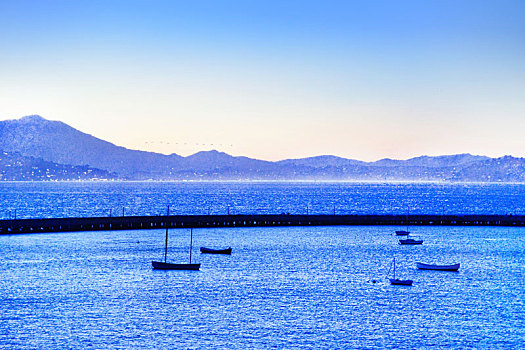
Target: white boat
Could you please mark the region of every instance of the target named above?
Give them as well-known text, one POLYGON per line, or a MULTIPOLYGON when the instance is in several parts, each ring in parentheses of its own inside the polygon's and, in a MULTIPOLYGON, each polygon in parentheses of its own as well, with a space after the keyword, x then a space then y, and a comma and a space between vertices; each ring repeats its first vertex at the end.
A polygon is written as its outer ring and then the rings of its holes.
POLYGON ((460 264, 442 265, 432 264, 428 264, 417 262, 416 265, 418 269, 427 270, 451 271, 458 271, 460 267, 460 264))

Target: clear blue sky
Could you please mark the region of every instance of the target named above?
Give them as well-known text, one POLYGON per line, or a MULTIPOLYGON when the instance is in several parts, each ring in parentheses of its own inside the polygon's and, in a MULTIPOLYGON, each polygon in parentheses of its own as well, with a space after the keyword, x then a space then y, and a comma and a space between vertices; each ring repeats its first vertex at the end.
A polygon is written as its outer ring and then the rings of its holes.
POLYGON ((365 160, 459 153, 525 156, 525 1, 415 1, 158 1, 154 0, 48 1, 2 0, 0 4, 0 120, 13 119, 32 114, 67 123, 81 130, 125 147, 186 155, 202 150, 217 149, 232 154, 272 160, 327 154, 365 160))

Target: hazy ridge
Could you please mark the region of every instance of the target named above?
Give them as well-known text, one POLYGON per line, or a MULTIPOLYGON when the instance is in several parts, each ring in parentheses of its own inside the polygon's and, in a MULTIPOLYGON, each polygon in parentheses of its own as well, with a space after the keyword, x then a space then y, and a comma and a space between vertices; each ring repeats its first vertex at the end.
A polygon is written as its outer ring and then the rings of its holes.
POLYGON ((422 156, 404 160, 383 159, 375 162, 368 162, 327 155, 273 162, 243 157, 237 157, 216 151, 203 151, 187 157, 175 154, 167 155, 124 148, 79 131, 62 122, 47 120, 39 116, 28 116, 20 119, 0 121, 0 180, 47 180, 110 179, 133 180, 331 180, 396 181, 453 181, 476 182, 525 182, 525 159, 508 156, 497 158, 467 154, 448 155, 432 157, 422 156))

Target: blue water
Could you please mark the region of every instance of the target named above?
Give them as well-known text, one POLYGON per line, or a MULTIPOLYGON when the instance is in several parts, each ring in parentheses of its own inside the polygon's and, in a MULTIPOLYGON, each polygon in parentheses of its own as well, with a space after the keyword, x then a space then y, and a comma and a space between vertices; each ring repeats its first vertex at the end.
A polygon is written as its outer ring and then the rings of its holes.
MULTIPOLYGON (((165 232, 161 230, 94 232, 0 236, 0 348, 4 349, 185 349, 351 348, 368 349, 430 348, 517 349, 525 344, 525 228, 459 227, 410 227, 411 231, 426 242, 420 246, 400 246, 392 233, 397 227, 300 227, 195 229, 192 260, 202 264, 201 271, 152 271, 150 261, 162 259, 165 232), (415 268, 415 261, 434 263, 462 263, 459 273, 420 271, 415 268), (391 286, 386 279, 394 256, 397 262, 397 277, 414 279, 413 287, 391 286), (233 247, 232 256, 200 255, 198 246, 233 247)), ((179 210, 185 213, 195 212, 188 203, 229 204, 235 210, 270 209, 281 205, 280 210, 292 212, 293 204, 307 202, 310 210, 329 211, 328 204, 339 203, 337 210, 364 212, 405 212, 404 203, 411 203, 411 212, 440 212, 439 198, 448 203, 445 210, 461 209, 463 213, 519 213, 523 204, 523 187, 519 185, 484 185, 332 184, 178 184, 66 183, 58 184, 16 183, 1 185, 3 198, 17 198, 20 212, 32 216, 49 216, 67 207, 68 213, 89 215, 97 210, 96 205, 115 204, 115 209, 129 200, 126 210, 162 211, 165 204, 181 203, 179 210), (75 204, 75 212, 67 206, 52 206, 53 200, 62 197, 75 204), (164 199, 162 206, 151 202, 164 199)), ((168 259, 172 262, 187 262, 189 258, 189 230, 172 229, 170 235, 168 259)))
POLYGON ((135 215, 164 215, 168 204, 172 214, 256 214, 278 214, 282 213, 301 214, 406 214, 407 210, 414 214, 525 214, 525 184, 447 184, 425 183, 419 184, 397 183, 247 183, 151 182, 0 182, 0 219, 15 218, 29 218, 106 216, 135 215))

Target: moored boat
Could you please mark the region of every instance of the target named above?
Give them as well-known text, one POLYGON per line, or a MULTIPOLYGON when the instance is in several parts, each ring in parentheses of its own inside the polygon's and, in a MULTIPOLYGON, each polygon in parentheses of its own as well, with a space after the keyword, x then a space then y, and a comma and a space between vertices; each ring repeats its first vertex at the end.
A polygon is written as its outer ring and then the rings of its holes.
POLYGON ((413 282, 412 280, 401 280, 396 278, 396 262, 394 257, 393 262, 393 278, 390 278, 389 280, 391 285, 396 285, 411 286, 413 282))
POLYGON ((460 264, 443 265, 429 264, 428 264, 417 262, 416 265, 418 269, 427 270, 451 271, 458 271, 460 267, 460 264))
POLYGON ((398 285, 411 286, 413 282, 412 280, 404 280, 394 279, 390 279, 390 283, 393 285, 398 285))
POLYGON ((160 270, 199 270, 200 268, 200 264, 191 263, 189 264, 179 264, 160 262, 156 261, 152 261, 152 265, 153 269, 160 270))
POLYGON ((167 262, 168 235, 169 209, 169 205, 167 208, 166 222, 165 224, 166 228, 165 241, 164 258, 164 262, 160 261, 152 261, 152 266, 154 270, 200 270, 200 264, 192 263, 192 243, 193 239, 192 228, 190 228, 190 240, 189 259, 189 263, 182 263, 176 264, 167 262))
POLYGON ((401 230, 395 231, 395 234, 398 236, 407 236, 410 234, 409 227, 410 222, 409 219, 409 209, 407 206, 406 223, 406 230, 401 230))
POLYGON ((206 254, 220 254, 231 255, 232 249, 231 247, 224 249, 215 249, 203 247, 200 248, 201 253, 206 254))
POLYGON ((398 230, 400 231, 395 231, 395 234, 398 236, 408 236, 410 232, 408 231, 402 230, 398 230))
POLYGON ((401 239, 399 240, 399 244, 404 245, 419 245, 423 243, 423 240, 420 240, 409 238, 405 239, 401 239))

